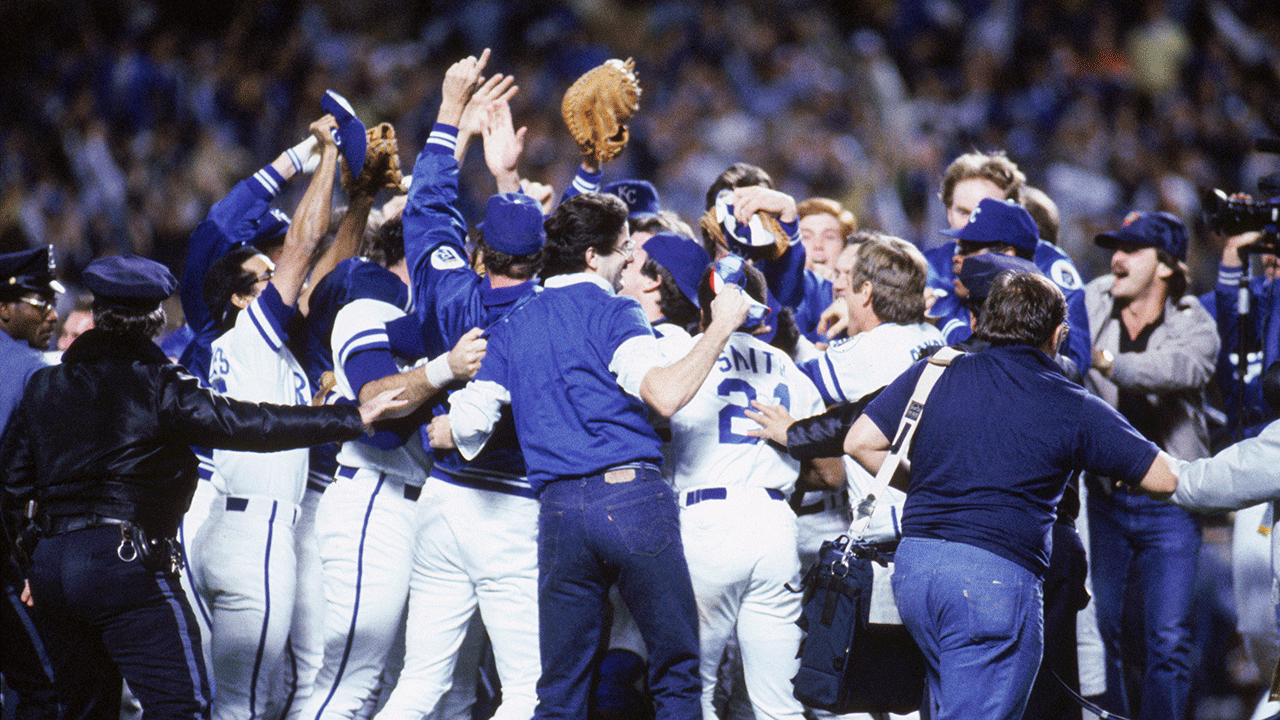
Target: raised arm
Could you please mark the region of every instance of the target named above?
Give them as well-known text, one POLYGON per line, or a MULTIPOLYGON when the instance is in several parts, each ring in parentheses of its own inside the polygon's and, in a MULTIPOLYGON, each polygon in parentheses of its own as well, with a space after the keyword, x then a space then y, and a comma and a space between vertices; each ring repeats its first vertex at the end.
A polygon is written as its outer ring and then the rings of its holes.
POLYGON ((692 399, 707 377, 732 333, 745 321, 748 309, 747 299, 736 286, 730 286, 735 291, 719 293, 712 302, 713 321, 685 357, 668 366, 651 368, 644 376, 640 386, 640 397, 655 411, 668 419, 692 399))
POLYGON ((287 229, 283 251, 272 281, 286 306, 293 306, 297 303, 305 280, 310 270, 311 258, 318 243, 327 231, 330 219, 333 184, 337 166, 338 151, 332 133, 336 125, 332 116, 326 115, 311 124, 311 131, 321 144, 321 161, 287 229))

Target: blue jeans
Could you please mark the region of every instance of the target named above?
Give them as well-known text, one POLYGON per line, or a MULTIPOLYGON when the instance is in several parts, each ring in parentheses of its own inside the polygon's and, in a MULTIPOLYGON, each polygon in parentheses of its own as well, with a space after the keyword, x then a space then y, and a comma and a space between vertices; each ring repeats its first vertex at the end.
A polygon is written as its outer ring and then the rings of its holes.
POLYGON ((1109 712, 1130 715, 1130 703, 1124 680, 1122 642, 1122 623, 1126 586, 1133 580, 1141 591, 1146 657, 1138 718, 1179 720, 1187 715, 1191 685, 1191 632, 1190 613, 1201 537, 1198 519, 1187 511, 1152 499, 1140 493, 1121 489, 1109 495, 1096 483, 1090 483, 1088 501, 1092 580, 1099 628, 1105 649, 1107 690, 1098 703, 1109 712))
POLYGON ((655 465, 634 465, 636 476, 629 481, 609 483, 603 474, 548 483, 541 492, 538 543, 539 583, 538 591, 542 674, 538 682, 538 705, 534 718, 563 718, 576 720, 586 717, 594 663, 601 646, 609 606, 608 590, 615 581, 649 649, 649 687, 654 696, 658 718, 695 720, 702 716, 697 609, 683 549, 674 497, 655 465))
POLYGON ((29 577, 33 598, 41 609, 39 631, 48 648, 66 720, 118 717, 122 675, 150 720, 208 720, 210 689, 194 614, 181 587, 178 575, 148 570, 138 561, 125 562, 120 559, 121 530, 115 525, 78 530, 41 539, 35 551, 29 577))
POLYGON ((1022 566, 975 546, 941 540, 909 537, 902 540, 896 552, 892 583, 897 606, 904 624, 925 656, 930 720, 964 719, 1021 720, 1040 663, 1043 644, 1042 597, 1041 580, 1022 566))

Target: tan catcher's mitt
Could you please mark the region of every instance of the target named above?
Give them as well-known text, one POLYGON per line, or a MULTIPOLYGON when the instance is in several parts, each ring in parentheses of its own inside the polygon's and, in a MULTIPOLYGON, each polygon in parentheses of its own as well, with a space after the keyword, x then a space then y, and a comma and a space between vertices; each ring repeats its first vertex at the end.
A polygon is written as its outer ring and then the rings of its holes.
POLYGON ((401 187, 402 175, 398 153, 398 144, 394 128, 390 123, 382 123, 367 130, 367 146, 366 157, 363 169, 358 177, 353 178, 344 163, 343 167, 343 185, 349 196, 373 196, 382 188, 397 189, 401 187))
POLYGON ((632 59, 625 60, 611 59, 581 76, 566 92, 562 104, 562 115, 570 132, 584 155, 594 157, 599 164, 617 156, 625 147, 630 136, 626 123, 638 110, 638 103, 641 93, 632 59))

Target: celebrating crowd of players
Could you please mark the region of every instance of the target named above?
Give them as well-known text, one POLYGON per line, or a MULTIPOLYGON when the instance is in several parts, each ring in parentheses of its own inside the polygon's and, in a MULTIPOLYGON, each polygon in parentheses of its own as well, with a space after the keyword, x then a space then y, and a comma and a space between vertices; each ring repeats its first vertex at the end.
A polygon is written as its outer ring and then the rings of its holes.
MULTIPOLYGON (((485 72, 488 53, 458 61, 446 72, 437 122, 409 177, 365 159, 369 133, 342 98, 329 94, 309 137, 233 189, 192 234, 180 289, 189 331, 182 364, 216 394, 271 405, 361 405, 394 395, 403 406, 354 441, 349 410, 341 444, 264 453, 288 442, 196 448, 201 463, 171 503, 182 527, 151 526, 134 499, 94 495, 96 477, 52 478, 24 446, 34 419, 13 425, 2 448, 7 528, 25 543, 6 575, 6 649, 5 673, 23 717, 86 717, 115 711, 121 674, 148 716, 248 718, 470 717, 480 666, 491 664, 501 692, 494 718, 581 717, 610 706, 659 717, 716 717, 725 649, 742 664, 741 686, 756 717, 801 718, 806 711, 793 696, 800 596, 788 588, 826 540, 842 533, 874 474, 875 436, 856 435, 859 412, 892 435, 908 368, 947 343, 986 359, 990 346, 1017 346, 1006 396, 958 415, 1000 414, 1001 446, 957 449, 991 477, 881 499, 867 533, 874 542, 919 537, 973 547, 1028 577, 1018 597, 992 597, 979 636, 1016 645, 1013 660, 984 660, 988 675, 962 673, 968 648, 951 646, 906 609, 903 618, 929 658, 930 717, 1058 717, 1080 712, 1056 677, 1113 711, 1154 718, 1183 717, 1191 691, 1190 602, 1200 530, 1192 514, 1147 496, 1169 494, 1176 463, 1209 455, 1204 393, 1218 362, 1223 304, 1185 297, 1187 232, 1176 216, 1137 212, 1095 242, 1112 251, 1111 274, 1084 284, 1069 257, 1044 239, 1055 210, 1003 154, 970 153, 953 162, 940 189, 954 241, 926 256, 902 239, 862 229, 836 202, 787 196, 757 166, 734 164, 706 191, 706 214, 690 225, 663 209, 653 185, 637 180, 602 186, 603 169, 586 159, 563 197, 518 175, 525 134, 511 119, 512 78, 485 72), (154 576, 177 620, 140 628, 127 649, 114 622, 140 610, 126 602, 89 614, 47 565, 76 532, 122 535, 84 555, 84 568, 128 562, 124 532, 133 526, 155 538, 180 538, 186 554, 154 576), (481 223, 469 224, 459 209, 459 163, 478 135, 496 187, 481 223), (1018 414, 1021 373, 1049 384, 1055 404, 1087 409, 1052 435, 1039 415, 1018 414), (1128 611, 1144 618, 1143 680, 1127 688, 1121 620, 1128 611), (1077 637, 1100 631, 1106 678, 1077 677, 1077 637), (968 493, 1013 500, 1027 509, 975 520, 968 493), (301 174, 309 184, 291 217, 270 206, 282 186, 301 174), (179 666, 139 669, 149 648, 176 644, 189 650, 179 666), (1091 565, 1096 613, 1077 628, 1091 565), (348 207, 334 219, 333 184, 341 173, 348 207), (49 486, 63 486, 76 503, 50 502, 49 486), (1014 332, 1053 317, 1046 334, 1014 332), (1033 485, 1016 482, 1032 466, 1044 471, 1033 485)), ((47 250, 5 257, 0 342, 46 346, 55 286, 47 250)), ((127 263, 101 270, 95 316, 116 301, 174 290, 158 268, 127 263)), ((6 417, 42 359, 20 347, 3 357, 6 417)), ((72 361, 108 331, 103 329, 67 350, 72 361)), ((1223 286, 1240 270, 1224 253, 1223 286)))

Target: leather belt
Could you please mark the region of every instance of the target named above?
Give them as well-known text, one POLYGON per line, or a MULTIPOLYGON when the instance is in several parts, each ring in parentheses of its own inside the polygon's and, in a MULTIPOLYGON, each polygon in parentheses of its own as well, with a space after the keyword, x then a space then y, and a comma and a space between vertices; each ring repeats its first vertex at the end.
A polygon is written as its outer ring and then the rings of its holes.
POLYGON ((47 519, 45 534, 50 536, 68 533, 79 530, 104 526, 120 526, 132 524, 128 521, 111 517, 107 517, 89 513, 89 514, 65 516, 52 516, 47 519))

